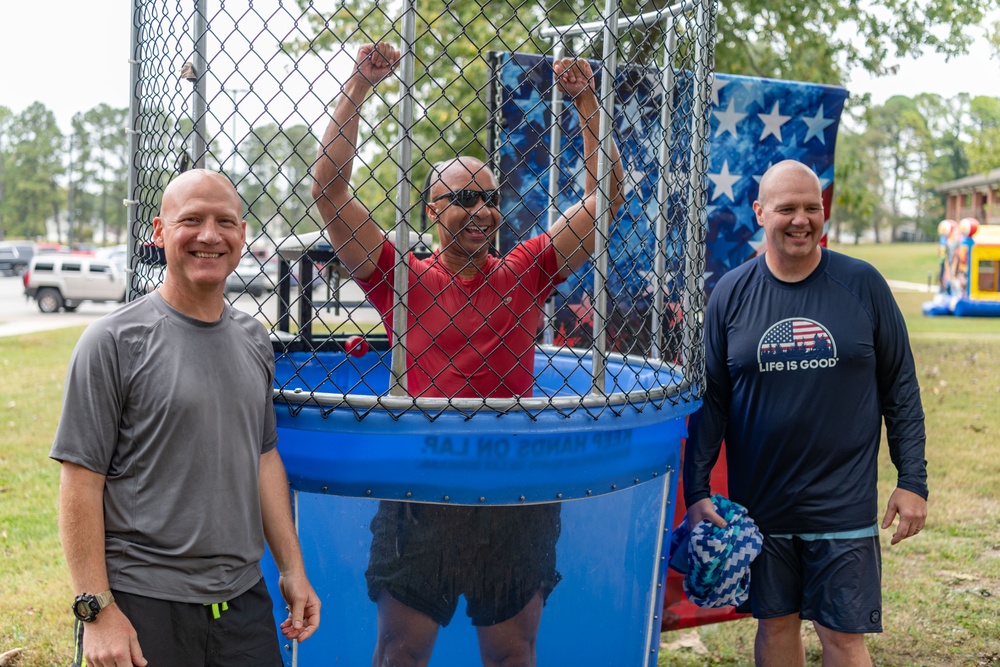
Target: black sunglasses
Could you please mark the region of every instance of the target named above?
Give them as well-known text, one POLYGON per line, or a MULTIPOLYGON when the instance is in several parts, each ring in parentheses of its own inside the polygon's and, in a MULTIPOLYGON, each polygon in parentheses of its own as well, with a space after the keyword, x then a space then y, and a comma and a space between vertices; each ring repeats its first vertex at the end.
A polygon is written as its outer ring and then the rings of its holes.
POLYGON ((456 204, 465 208, 472 208, 478 201, 481 197, 485 205, 489 207, 499 207, 501 199, 501 193, 499 189, 481 190, 462 189, 462 190, 447 192, 433 199, 432 203, 448 198, 452 204, 456 204))

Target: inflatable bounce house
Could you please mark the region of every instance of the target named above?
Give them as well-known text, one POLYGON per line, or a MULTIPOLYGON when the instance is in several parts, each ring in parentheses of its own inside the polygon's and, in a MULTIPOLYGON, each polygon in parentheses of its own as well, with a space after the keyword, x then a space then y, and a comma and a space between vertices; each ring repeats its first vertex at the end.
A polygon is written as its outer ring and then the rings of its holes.
POLYGON ((947 315, 971 317, 1000 317, 1000 243, 1000 227, 980 226, 974 218, 964 218, 958 222, 946 219, 938 225, 940 266, 938 292, 934 299, 923 304, 923 313, 930 316, 947 315))

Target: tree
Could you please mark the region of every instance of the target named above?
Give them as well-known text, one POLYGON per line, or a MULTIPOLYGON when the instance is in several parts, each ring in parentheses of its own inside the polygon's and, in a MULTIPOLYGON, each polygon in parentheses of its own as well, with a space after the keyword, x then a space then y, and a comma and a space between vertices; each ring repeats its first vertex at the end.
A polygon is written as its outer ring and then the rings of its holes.
POLYGON ((4 239, 7 234, 6 219, 7 221, 6 211, 9 206, 6 196, 8 181, 10 177, 8 173, 8 165, 12 158, 12 151, 9 137, 10 129, 14 116, 8 107, 0 106, 0 240, 4 239))
MULTIPOLYGON (((889 222, 891 230, 890 241, 895 239, 898 226, 906 219, 903 210, 907 203, 915 204, 920 200, 914 184, 922 180, 920 176, 926 168, 927 162, 926 158, 931 146, 931 138, 925 117, 921 113, 915 101, 904 96, 892 96, 885 104, 870 108, 866 114, 868 131, 876 133, 878 146, 877 156, 885 177, 886 187, 884 191, 889 222)), ((876 243, 880 239, 876 232, 876 243)))
POLYGON ((1000 99, 993 97, 978 96, 970 100, 970 108, 971 124, 970 131, 971 139, 968 145, 969 169, 970 173, 985 173, 1000 167, 1000 99))
POLYGON ((857 133, 841 129, 836 146, 835 177, 836 183, 834 204, 831 215, 831 236, 840 240, 843 226, 852 233, 856 244, 865 230, 871 227, 876 234, 881 213, 883 181, 878 161, 878 138, 874 132, 868 131, 857 133))
POLYGON ((832 0, 826 3, 807 0, 735 0, 719 3, 716 67, 721 72, 839 85, 843 83, 851 70, 858 67, 877 75, 892 73, 893 68, 885 64, 895 58, 919 55, 926 47, 947 55, 963 54, 975 36, 969 27, 981 25, 985 12, 995 6, 990 0, 876 0, 860 3, 855 0, 832 0))
MULTIPOLYGON (((875 0, 867 3, 845 0, 818 3, 811 0, 731 0, 717 5, 716 71, 830 84, 842 84, 850 70, 860 67, 879 75, 892 71, 885 63, 892 58, 918 54, 926 47, 949 55, 963 52, 974 36, 966 27, 979 25, 992 0, 875 0)), ((559 25, 598 20, 601 4, 579 0, 544 0, 538 3, 480 0, 465 3, 418 0, 416 7, 414 167, 409 183, 421 183, 431 163, 461 153, 487 159, 488 85, 486 54, 488 50, 551 53, 553 44, 539 38, 535 27, 547 23, 559 25)), ((368 0, 346 0, 332 4, 327 14, 314 0, 297 0, 302 12, 305 38, 284 45, 291 54, 312 53, 326 60, 346 47, 383 39, 399 43, 400 5, 368 0)), ((391 194, 400 181, 394 150, 399 134, 395 104, 401 92, 388 82, 379 88, 379 97, 367 103, 361 129, 362 158, 355 166, 354 182, 363 202, 380 202, 372 216, 384 226, 392 226, 397 214, 391 194)), ((655 55, 657 28, 620 32, 622 59, 629 62, 644 62, 655 55)), ((570 38, 567 52, 587 57, 601 58, 601 36, 570 38)), ((674 4, 668 0, 628 1, 621 4, 621 15, 634 15, 674 4)), ((895 171, 903 179, 908 168, 900 164, 895 171)), ((414 189, 410 200, 415 202, 420 194, 414 189)))
POLYGON ((73 125, 78 154, 74 162, 78 173, 74 180, 79 183, 79 208, 73 217, 81 221, 96 221, 102 226, 102 238, 109 239, 111 229, 119 242, 126 226, 126 209, 120 203, 127 198, 128 156, 128 139, 124 131, 128 116, 128 108, 115 108, 102 103, 92 109, 74 116, 73 125))
POLYGON ((53 113, 37 101, 12 118, 9 126, 9 139, 10 159, 5 168, 5 188, 4 207, 8 216, 8 230, 12 235, 35 239, 45 236, 47 219, 58 220, 64 196, 58 179, 66 172, 62 160, 65 140, 58 127, 53 113))
POLYGON ((232 175, 244 203, 244 211, 249 224, 248 237, 252 241, 254 233, 266 233, 273 240, 290 232, 316 231, 319 227, 310 215, 312 200, 309 170, 317 152, 317 144, 306 126, 300 125, 282 128, 273 123, 254 128, 241 144, 239 153, 246 161, 246 171, 242 176, 232 175))

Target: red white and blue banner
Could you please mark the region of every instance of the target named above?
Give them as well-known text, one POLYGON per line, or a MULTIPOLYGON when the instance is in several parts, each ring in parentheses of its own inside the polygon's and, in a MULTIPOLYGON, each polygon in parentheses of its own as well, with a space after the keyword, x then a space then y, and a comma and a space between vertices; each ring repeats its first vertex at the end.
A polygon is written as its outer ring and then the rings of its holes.
MULTIPOLYGON (((752 209, 761 177, 768 167, 787 158, 802 162, 818 173, 828 215, 833 193, 835 144, 839 122, 848 91, 838 87, 723 74, 716 75, 711 97, 711 116, 703 139, 708 140, 706 261, 703 281, 708 293, 724 273, 763 251, 764 236, 752 209)), ((610 294, 607 317, 611 347, 620 352, 647 353, 651 328, 645 317, 652 301, 655 227, 663 205, 667 207, 665 299, 669 307, 678 301, 684 278, 688 205, 687 173, 692 143, 691 111, 694 90, 684 72, 677 73, 670 133, 674 139, 667 163, 667 201, 658 202, 657 189, 660 183, 659 152, 663 139, 658 73, 623 66, 617 75, 614 130, 625 168, 626 204, 611 225, 607 242, 610 259, 606 283, 610 294)), ((493 57, 494 80, 501 82, 494 98, 493 152, 504 196, 500 252, 505 252, 519 241, 543 233, 548 227, 549 131, 551 124, 552 60, 536 55, 503 52, 493 57)), ((556 299, 556 344, 589 346, 586 316, 592 298, 593 278, 586 266, 560 286, 556 299)), ((568 101, 560 117, 562 144, 559 151, 557 209, 565 211, 582 197, 584 174, 579 118, 568 101)))

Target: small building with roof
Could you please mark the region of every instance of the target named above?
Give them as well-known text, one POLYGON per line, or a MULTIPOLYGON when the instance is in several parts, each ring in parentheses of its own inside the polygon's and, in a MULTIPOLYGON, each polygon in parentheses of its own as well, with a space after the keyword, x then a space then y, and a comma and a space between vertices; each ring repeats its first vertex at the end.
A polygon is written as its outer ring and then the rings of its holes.
POLYGON ((1000 224, 1000 167, 986 173, 968 176, 938 185, 934 190, 946 196, 946 219, 957 220, 969 217, 987 225, 1000 224))

